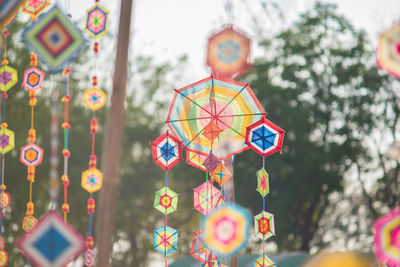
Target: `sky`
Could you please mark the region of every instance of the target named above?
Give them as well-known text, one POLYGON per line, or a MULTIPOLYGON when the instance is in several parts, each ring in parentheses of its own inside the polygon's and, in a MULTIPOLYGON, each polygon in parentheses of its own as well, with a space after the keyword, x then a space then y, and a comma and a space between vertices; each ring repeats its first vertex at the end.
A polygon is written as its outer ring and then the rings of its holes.
MULTIPOLYGON (((132 24, 131 56, 144 55, 152 56, 159 62, 170 61, 184 54, 188 55, 188 63, 191 70, 188 79, 199 80, 209 75, 210 71, 205 65, 205 54, 207 39, 212 32, 220 29, 231 21, 225 8, 228 0, 134 0, 134 6, 132 24)), ((259 38, 254 29, 254 24, 252 20, 252 14, 259 18, 266 35, 271 35, 281 29, 289 26, 297 18, 300 13, 313 7, 314 0, 279 0, 286 17, 285 21, 276 20, 276 12, 272 10, 270 18, 261 10, 257 0, 230 0, 232 5, 233 25, 246 33, 253 41, 253 57, 258 56, 256 43, 259 38)), ((356 28, 367 30, 373 43, 377 40, 379 33, 400 19, 400 0, 332 0, 331 3, 336 3, 340 12, 348 18, 356 28)), ((116 36, 119 11, 119 0, 100 0, 102 5, 111 11, 109 29, 110 33, 116 36)), ((93 5, 94 0, 69 1, 72 16, 75 20, 81 18, 82 24, 86 9, 93 5)), ((192 81, 178 81, 184 83, 192 83, 192 81)), ((268 4, 273 1, 262 0, 268 4)))

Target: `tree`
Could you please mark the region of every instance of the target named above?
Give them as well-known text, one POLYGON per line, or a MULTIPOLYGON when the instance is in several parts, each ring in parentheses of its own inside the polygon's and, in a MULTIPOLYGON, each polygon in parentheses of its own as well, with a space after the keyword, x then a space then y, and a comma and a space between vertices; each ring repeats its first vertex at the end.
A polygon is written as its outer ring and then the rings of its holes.
MULTIPOLYGON (((312 10, 305 13, 292 27, 283 31, 273 38, 264 40, 261 45, 265 52, 265 57, 256 59, 253 70, 246 78, 268 113, 267 117, 287 131, 284 143, 282 156, 274 155, 267 159, 266 168, 270 175, 272 191, 267 202, 267 209, 276 215, 277 235, 275 239, 280 250, 309 250, 319 228, 321 219, 330 203, 329 196, 334 192, 342 192, 344 185, 344 177, 356 162, 372 160, 370 151, 364 140, 367 136, 371 137, 375 128, 379 122, 373 109, 383 85, 389 82, 387 77, 378 74, 373 61, 373 54, 369 48, 366 33, 355 29, 345 18, 337 13, 334 5, 317 2, 312 10)), ((239 203, 260 203, 259 199, 252 190, 256 186, 254 177, 257 167, 247 163, 256 161, 254 153, 244 153, 238 160, 236 171, 238 188, 237 197, 239 203)), ((393 192, 388 192, 388 197, 393 196, 393 192)))

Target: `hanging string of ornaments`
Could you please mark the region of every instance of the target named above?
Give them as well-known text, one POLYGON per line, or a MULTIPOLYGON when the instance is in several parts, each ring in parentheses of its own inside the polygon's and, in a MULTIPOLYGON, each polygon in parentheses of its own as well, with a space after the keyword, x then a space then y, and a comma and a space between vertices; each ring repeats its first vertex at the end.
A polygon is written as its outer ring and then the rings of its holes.
POLYGON ((168 225, 168 214, 169 214, 177 210, 178 196, 173 190, 168 187, 168 171, 182 160, 182 153, 181 142, 167 131, 155 140, 152 144, 152 153, 154 162, 165 171, 165 186, 157 191, 155 193, 154 208, 164 214, 165 218, 164 226, 159 228, 154 231, 154 248, 165 256, 165 267, 168 265, 167 255, 178 249, 178 231, 168 225))
POLYGON ((49 71, 54 74, 50 77, 55 84, 55 74, 62 72, 63 82, 63 95, 61 99, 64 109, 64 120, 61 126, 63 130, 64 138, 62 154, 64 159, 63 173, 61 177, 64 192, 62 208, 63 218, 55 210, 54 181, 50 184, 51 200, 50 211, 41 217, 33 231, 29 231, 17 240, 17 245, 32 262, 39 266, 64 266, 79 255, 85 248, 84 240, 67 222, 67 215, 70 211, 68 200, 68 188, 70 181, 68 174, 68 161, 71 155, 69 148, 69 142, 71 126, 69 122, 69 105, 71 98, 69 86, 69 75, 71 71, 70 62, 86 45, 81 31, 72 24, 69 19, 69 1, 66 2, 66 15, 55 5, 46 13, 39 15, 51 2, 47 0, 33 0, 27 1, 24 11, 32 16, 32 22, 22 33, 23 40, 31 50, 31 68, 25 71, 23 86, 29 90, 31 113, 31 127, 29 131, 29 144, 21 149, 21 159, 28 167, 28 179, 30 183, 30 199, 27 206, 27 215, 24 220, 24 227, 28 229, 33 226, 33 206, 31 189, 34 178, 34 167, 39 163, 39 155, 44 152, 34 143, 36 139, 36 132, 34 128, 34 108, 36 104, 36 90, 43 86, 44 75, 37 67, 38 57, 47 65, 49 71), (48 244, 57 244, 57 250, 49 250, 48 244))
MULTIPOLYGON (((31 112, 30 128, 28 132, 28 144, 21 148, 20 156, 20 160, 27 168, 27 179, 29 183, 29 199, 27 203, 26 214, 22 223, 22 227, 25 232, 30 233, 34 230, 38 222, 37 218, 34 215, 34 204, 32 196, 33 192, 33 184, 35 180, 36 167, 42 162, 44 150, 36 144, 36 129, 34 128, 35 108, 37 104, 37 96, 36 92, 43 87, 45 76, 44 72, 37 67, 38 63, 36 52, 32 51, 30 57, 30 63, 31 67, 29 69, 25 70, 22 85, 29 93, 29 104, 31 112)), ((31 20, 35 21, 37 17, 41 13, 50 5, 50 1, 43 1, 37 5, 31 1, 27 1, 21 11, 31 16, 31 20)))
POLYGON ((281 150, 284 136, 284 131, 270 121, 265 118, 263 118, 246 128, 246 144, 263 157, 262 169, 257 172, 257 190, 260 194, 262 198, 262 212, 254 217, 255 235, 262 240, 262 255, 255 260, 255 267, 272 267, 277 265, 266 255, 265 241, 270 237, 275 235, 274 215, 266 211, 266 196, 270 193, 269 180, 269 176, 265 169, 265 158, 270 155, 281 150))
MULTIPOLYGON (((2 100, 2 120, 0 126, 0 143, 1 165, 0 205, 0 266, 6 266, 8 261, 8 255, 5 249, 5 241, 3 236, 4 232, 4 220, 6 212, 6 208, 10 206, 10 194, 6 192, 5 177, 5 154, 15 148, 14 137, 14 132, 8 129, 8 125, 6 119, 6 107, 8 96, 8 92, 18 81, 17 71, 8 65, 9 61, 7 57, 7 39, 9 35, 9 31, 5 28, 2 34, 4 39, 4 48, 2 64, 0 71, 0 89, 2 92, 1 96, 2 100)), ((7 25, 13 20, 12 16, 6 25, 7 25)))
POLYGON ((85 31, 89 33, 95 40, 93 45, 94 59, 94 74, 92 77, 92 88, 85 90, 83 97, 83 103, 91 110, 93 115, 90 123, 91 147, 91 152, 89 162, 89 169, 82 172, 81 183, 82 188, 86 190, 90 195, 90 196, 87 202, 87 209, 89 216, 89 224, 88 235, 86 239, 86 249, 84 259, 85 266, 92 266, 94 261, 94 254, 92 250, 94 244, 94 240, 92 234, 93 214, 95 210, 95 201, 93 194, 101 189, 102 185, 103 176, 102 172, 97 169, 97 157, 95 153, 95 136, 98 130, 98 122, 95 116, 95 112, 100 109, 105 105, 107 97, 105 92, 98 88, 97 63, 97 59, 100 47, 97 38, 106 33, 108 25, 108 11, 99 4, 100 0, 96 0, 94 6, 87 11, 86 16, 85 31))

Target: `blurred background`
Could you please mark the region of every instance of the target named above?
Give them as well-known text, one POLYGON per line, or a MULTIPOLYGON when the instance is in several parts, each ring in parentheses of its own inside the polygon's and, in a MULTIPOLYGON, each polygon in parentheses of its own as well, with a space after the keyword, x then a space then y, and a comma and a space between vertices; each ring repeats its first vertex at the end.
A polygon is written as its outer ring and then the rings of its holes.
MULTIPOLYGON (((113 266, 158 266, 159 255, 153 250, 153 230, 163 225, 163 216, 153 209, 154 191, 162 187, 164 173, 152 160, 150 143, 164 130, 167 111, 173 96, 173 90, 206 77, 211 71, 205 66, 207 37, 230 22, 252 39, 252 69, 238 80, 249 83, 267 113, 267 117, 286 131, 281 156, 277 153, 268 158, 266 168, 270 176, 271 193, 267 197, 268 211, 275 215, 276 236, 268 239, 267 253, 277 255, 275 260, 296 257, 293 262, 299 263, 321 250, 348 250, 372 256, 373 237, 372 224, 374 220, 400 204, 400 166, 398 158, 391 159, 385 154, 393 142, 400 140, 400 82, 377 68, 374 54, 379 34, 400 19, 400 3, 396 0, 367 1, 257 0, 248 1, 240 0, 136 0, 132 19, 133 31, 130 50, 130 72, 127 91, 123 154, 121 170, 122 180, 117 214, 113 258, 113 266)), ((90 146, 89 129, 91 114, 82 104, 82 92, 91 86, 90 70, 94 65, 90 46, 75 61, 72 68, 70 122, 72 126, 70 144, 70 223, 85 236, 87 229, 86 203, 87 193, 80 186, 81 172, 87 168, 90 146)), ((16 132, 16 149, 6 156, 6 184, 12 200, 5 221, 6 249, 14 266, 23 266, 25 256, 12 245, 23 232, 21 227, 29 192, 25 169, 19 161, 19 148, 25 144, 29 127, 28 93, 20 86, 9 92, 8 127, 16 132)), ((193 210, 193 188, 204 182, 204 173, 182 162, 169 172, 169 184, 179 195, 178 211, 169 216, 169 223, 179 229, 179 250, 171 256, 176 266, 189 255, 192 233, 200 228, 201 215, 193 210)), ((44 163, 38 167, 33 196, 37 214, 43 214, 48 208, 51 94, 62 94, 62 75, 47 75, 44 89, 39 92, 36 122, 38 144, 45 149, 44 163)), ((263 159, 250 150, 235 157, 235 200, 256 215, 261 209, 260 197, 255 194, 257 172, 263 159)), ((100 88, 110 93, 119 11, 118 1, 103 0, 101 4, 111 11, 109 32, 101 39, 100 88)), ((29 66, 29 51, 21 41, 20 33, 28 24, 28 18, 21 14, 9 29, 9 61, 20 74, 29 66)), ((70 1, 72 18, 82 30, 86 11, 94 2, 86 1, 70 1)), ((243 262, 260 253, 260 242, 252 235, 246 249, 240 253, 243 262)), ((98 112, 101 141, 107 108, 98 112)), ((101 155, 102 142, 97 142, 96 152, 101 155)), ((61 124, 62 108, 60 103, 59 114, 61 124)), ((80 258, 74 265, 83 265, 80 258)))

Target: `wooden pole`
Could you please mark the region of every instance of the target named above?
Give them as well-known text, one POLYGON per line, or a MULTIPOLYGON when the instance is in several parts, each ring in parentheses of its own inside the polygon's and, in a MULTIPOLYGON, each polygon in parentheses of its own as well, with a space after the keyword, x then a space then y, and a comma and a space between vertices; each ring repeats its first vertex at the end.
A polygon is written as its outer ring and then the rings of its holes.
POLYGON ((103 188, 100 194, 100 204, 98 210, 99 214, 97 220, 95 242, 97 244, 98 250, 96 257, 97 259, 97 266, 102 267, 106 267, 110 266, 113 243, 114 225, 120 182, 120 161, 122 145, 122 137, 124 126, 125 101, 127 78, 127 72, 130 37, 130 33, 131 17, 133 0, 121 0, 120 11, 120 17, 117 41, 116 55, 113 79, 113 85, 111 97, 111 105, 107 117, 106 128, 103 144, 102 165, 103 177, 103 188))
MULTIPOLYGON (((229 157, 225 160, 224 161, 225 166, 232 175, 231 179, 225 182, 226 186, 227 198, 228 202, 233 203, 235 203, 234 184, 234 177, 233 160, 233 156, 229 157)), ((231 267, 238 267, 238 255, 235 255, 231 257, 230 264, 231 267)))

